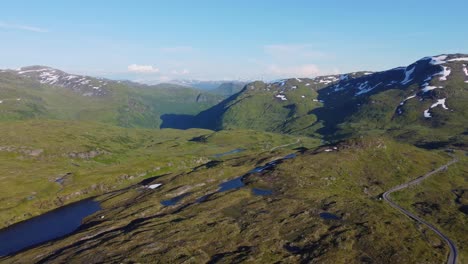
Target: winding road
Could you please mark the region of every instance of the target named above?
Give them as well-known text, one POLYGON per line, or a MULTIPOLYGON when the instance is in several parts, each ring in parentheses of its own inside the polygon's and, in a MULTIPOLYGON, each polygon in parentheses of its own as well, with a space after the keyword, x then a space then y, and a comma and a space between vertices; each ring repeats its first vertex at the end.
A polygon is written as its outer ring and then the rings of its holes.
POLYGON ((449 264, 456 264, 457 260, 458 252, 456 246, 452 240, 451 240, 434 226, 426 221, 405 209, 401 207, 393 201, 391 200, 390 195, 392 193, 420 183, 421 182, 434 174, 448 169, 448 165, 449 166, 459 161, 456 157, 453 160, 437 169, 406 183, 396 186, 391 189, 387 191, 383 194, 383 198, 389 205, 398 210, 402 213, 416 221, 426 226, 437 234, 441 238, 442 238, 449 247, 450 251, 447 262, 449 264))

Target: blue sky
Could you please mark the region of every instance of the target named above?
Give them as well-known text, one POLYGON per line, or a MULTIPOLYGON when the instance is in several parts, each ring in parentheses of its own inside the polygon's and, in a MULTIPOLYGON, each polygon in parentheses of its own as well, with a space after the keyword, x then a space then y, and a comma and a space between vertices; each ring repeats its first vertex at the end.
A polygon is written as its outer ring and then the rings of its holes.
POLYGON ((467 15, 468 1, 398 1, 312 1, 289 0, 285 1, 238 0, 234 1, 177 1, 48 1, 4 1, 0 10, 0 68, 15 68, 27 65, 47 65, 75 73, 136 80, 205 79, 274 79, 286 77, 305 77, 333 73, 341 73, 362 70, 382 70, 408 64, 424 56, 455 52, 468 53, 467 15))

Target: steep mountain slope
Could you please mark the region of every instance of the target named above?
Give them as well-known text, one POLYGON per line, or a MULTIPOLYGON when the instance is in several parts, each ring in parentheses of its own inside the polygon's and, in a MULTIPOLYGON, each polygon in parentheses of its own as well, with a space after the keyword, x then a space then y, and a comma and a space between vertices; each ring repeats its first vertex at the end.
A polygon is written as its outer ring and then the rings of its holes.
POLYGON ((344 81, 320 90, 318 99, 326 101, 324 107, 313 112, 323 121, 324 127, 320 132, 326 136, 338 130, 338 135, 373 133, 377 131, 387 131, 400 138, 419 144, 427 144, 424 142, 433 142, 460 144, 466 141, 468 110, 468 88, 466 66, 468 55, 455 54, 424 58, 408 66, 376 73, 351 80, 344 81))
POLYGON ((356 78, 369 73, 367 72, 357 72, 345 76, 337 75, 323 76, 312 79, 306 78, 301 79, 297 78, 277 81, 268 83, 258 81, 246 85, 241 92, 230 97, 219 104, 195 116, 167 115, 162 116, 163 122, 162 127, 184 128, 195 127, 206 128, 218 130, 222 129, 245 128, 276 132, 307 135, 314 135, 316 129, 315 127, 317 120, 316 116, 310 114, 311 111, 322 106, 324 103, 317 99, 317 91, 330 84, 337 83, 343 78, 356 78))
POLYGON ((340 75, 324 76, 313 79, 289 79, 271 83, 255 82, 246 86, 244 90, 194 117, 187 116, 167 115, 163 116, 163 127, 173 127, 182 128, 195 127, 215 129, 245 128, 285 133, 320 136, 327 140, 335 140, 361 134, 388 133, 398 138, 422 145, 465 145, 468 129, 466 121, 468 117, 468 55, 452 54, 424 58, 406 67, 402 67, 380 72, 362 72, 340 75))
POLYGON ((159 116, 165 113, 177 113, 194 114, 219 102, 224 97, 201 92, 195 89, 171 84, 161 84, 153 86, 140 85, 132 82, 124 82, 69 74, 49 67, 39 66, 32 66, 14 70, 6 70, 0 71, 0 120, 11 120, 37 118, 66 119, 96 121, 114 124, 129 127, 149 127, 156 128, 160 126, 160 120, 159 116))

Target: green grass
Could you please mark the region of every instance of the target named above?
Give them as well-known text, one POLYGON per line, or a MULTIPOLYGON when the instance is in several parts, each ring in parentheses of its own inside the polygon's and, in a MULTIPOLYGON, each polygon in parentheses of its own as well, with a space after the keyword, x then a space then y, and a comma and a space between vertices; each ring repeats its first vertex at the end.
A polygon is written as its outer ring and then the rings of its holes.
MULTIPOLYGON (((468 225, 468 216, 459 210, 461 206, 468 205, 468 201, 462 199, 457 202, 457 197, 456 192, 466 190, 466 183, 468 180, 468 160, 462 151, 457 155, 461 161, 451 166, 448 170, 434 175, 419 185, 394 194, 396 202, 433 224, 454 241, 460 254, 459 259, 459 263, 466 263, 468 260, 468 239, 466 235, 466 228, 468 225)), ((428 230, 428 233, 433 232, 428 230)))
MULTIPOLYGON (((245 181, 247 186, 241 189, 224 193, 215 193, 204 203, 194 203, 198 197, 217 191, 219 183, 246 173, 254 167, 279 157, 282 153, 259 152, 245 153, 223 159, 222 163, 210 168, 205 168, 162 176, 154 182, 164 183, 161 188, 154 191, 143 191, 137 188, 99 197, 105 209, 85 220, 92 225, 80 232, 40 248, 27 251, 5 260, 14 263, 35 257, 40 253, 39 259, 58 262, 74 262, 125 261, 162 263, 187 261, 200 263, 219 258, 221 262, 273 262, 358 263, 369 261, 376 263, 412 263, 417 262, 438 263, 445 262, 446 248, 437 246, 437 238, 428 233, 422 233, 414 223, 377 198, 379 194, 394 186, 415 178, 447 162, 451 158, 443 153, 427 151, 383 138, 374 137, 344 142, 339 145, 337 151, 325 152, 326 147, 310 150, 294 159, 285 161, 277 166, 274 170, 248 176, 245 181), (191 192, 178 206, 164 208, 159 202, 184 192, 191 192), (251 192, 252 187, 270 189, 275 193, 271 196, 254 196, 251 192), (324 211, 338 215, 343 220, 333 221, 320 219, 319 213, 324 211)), ((227 134, 215 134, 207 140, 223 142, 227 134)), ((460 235, 466 232, 466 225, 457 225, 460 235)))
MULTIPOLYGON (((276 146, 296 142, 296 138, 288 136, 252 131, 226 131, 215 133, 209 130, 193 129, 185 131, 169 129, 155 130, 129 129, 95 123, 71 121, 21 121, 0 123, 0 147, 4 147, 0 154, 0 182, 3 191, 0 195, 1 207, 0 225, 5 226, 55 208, 61 205, 112 190, 119 189, 140 181, 150 176, 189 171, 213 159, 213 155, 239 148, 246 149, 245 153, 257 153, 267 151, 276 146), (99 151, 103 154, 88 159, 70 156, 71 153, 89 153, 93 151, 99 151), (63 188, 53 180, 68 173, 72 174, 66 180, 63 188), (203 143, 191 142, 191 138, 207 135, 207 141, 203 143), (33 151, 41 153, 35 156, 33 151)), ((318 145, 316 140, 303 138, 300 143, 311 146, 318 145)))
MULTIPOLYGON (((317 97, 317 92, 305 85, 306 81, 300 82, 294 79, 288 80, 288 86, 297 86, 294 90, 289 88, 285 93, 288 100, 284 101, 274 97, 287 87, 278 86, 279 84, 271 85, 261 82, 255 82, 250 84, 240 93, 230 97, 219 104, 191 118, 185 118, 177 122, 167 122, 176 127, 199 127, 217 130, 228 129, 251 129, 261 131, 298 135, 315 136, 314 130, 312 126, 317 120, 315 116, 309 112, 323 105, 322 103, 315 101, 317 97)), ((172 119, 178 120, 177 116, 172 119)))

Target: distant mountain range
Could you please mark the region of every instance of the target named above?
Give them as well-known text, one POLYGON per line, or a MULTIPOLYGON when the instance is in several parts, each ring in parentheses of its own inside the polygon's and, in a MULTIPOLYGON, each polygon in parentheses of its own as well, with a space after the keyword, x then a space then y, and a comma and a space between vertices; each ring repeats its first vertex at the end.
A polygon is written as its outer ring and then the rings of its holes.
POLYGON ((169 83, 192 87, 202 90, 214 90, 227 83, 237 85, 243 86, 251 81, 226 80, 215 80, 209 81, 193 80, 185 79, 187 80, 180 79, 182 80, 172 80, 167 83, 169 83))
POLYGON ((178 80, 173 80, 162 82, 157 80, 157 81, 138 80, 134 82, 144 85, 156 85, 164 83, 165 84, 173 84, 187 87, 191 87, 197 89, 205 91, 209 91, 210 93, 219 94, 223 95, 228 96, 232 95, 242 90, 245 85, 251 81, 227 80, 212 80, 206 81, 186 79, 182 79, 178 80))

